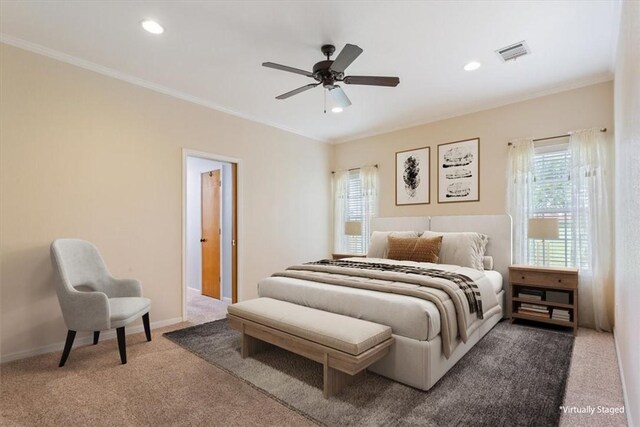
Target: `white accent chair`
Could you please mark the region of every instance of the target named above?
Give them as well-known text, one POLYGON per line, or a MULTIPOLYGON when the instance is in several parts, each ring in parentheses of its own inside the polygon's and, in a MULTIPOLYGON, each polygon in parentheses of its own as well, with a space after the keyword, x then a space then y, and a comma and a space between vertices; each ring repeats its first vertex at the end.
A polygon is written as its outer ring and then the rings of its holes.
POLYGON ((52 262, 56 276, 56 289, 65 322, 68 328, 67 338, 59 366, 63 367, 69 355, 77 331, 94 331, 93 345, 98 343, 100 331, 116 328, 120 356, 122 364, 126 364, 125 326, 142 316, 147 341, 151 341, 149 320, 150 300, 142 297, 142 290, 140 282, 134 279, 115 279, 109 272, 96 247, 91 243, 77 239, 58 239, 52 242, 50 249, 52 262))

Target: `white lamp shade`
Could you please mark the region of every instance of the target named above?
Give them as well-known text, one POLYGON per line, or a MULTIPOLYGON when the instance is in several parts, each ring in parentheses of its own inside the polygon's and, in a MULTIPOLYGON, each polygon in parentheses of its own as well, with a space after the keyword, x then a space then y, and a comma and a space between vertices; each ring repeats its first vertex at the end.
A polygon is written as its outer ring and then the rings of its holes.
POLYGON ((557 218, 530 218, 528 221, 528 238, 532 239, 549 240, 559 239, 559 222, 557 218))
POLYGON ((357 236, 361 235, 362 231, 362 223, 359 221, 347 221, 345 222, 344 231, 345 235, 356 236, 357 236))

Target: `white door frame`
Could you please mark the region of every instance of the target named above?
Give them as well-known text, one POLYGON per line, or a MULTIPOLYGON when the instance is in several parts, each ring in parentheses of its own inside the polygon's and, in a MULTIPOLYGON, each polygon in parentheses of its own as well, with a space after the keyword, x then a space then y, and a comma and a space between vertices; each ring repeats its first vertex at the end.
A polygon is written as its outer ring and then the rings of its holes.
MULTIPOLYGON (((229 163, 233 163, 237 165, 237 171, 236 192, 237 198, 236 203, 237 223, 235 224, 237 233, 237 262, 236 266, 237 270, 236 285, 239 288, 242 277, 243 252, 244 254, 243 243, 243 199, 242 195, 243 189, 242 180, 243 168, 241 168, 242 161, 241 159, 184 148, 182 150, 182 284, 182 320, 187 321, 187 294, 186 271, 186 225, 187 213, 186 209, 187 191, 187 157, 195 157, 210 160, 229 163)), ((240 293, 238 288, 237 290, 238 296, 240 293)))

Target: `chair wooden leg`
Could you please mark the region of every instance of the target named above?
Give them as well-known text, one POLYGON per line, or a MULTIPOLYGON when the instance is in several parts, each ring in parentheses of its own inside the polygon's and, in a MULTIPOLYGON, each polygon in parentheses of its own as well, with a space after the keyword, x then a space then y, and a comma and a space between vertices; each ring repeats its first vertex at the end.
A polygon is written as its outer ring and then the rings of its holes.
POLYGON ((146 337, 147 341, 149 342, 152 340, 150 326, 149 318, 149 314, 148 312, 142 316, 143 323, 146 337))
POLYGON ((65 364, 67 360, 69 355, 76 335, 76 331, 70 330, 68 330, 68 332, 63 352, 59 365, 59 367, 63 367, 65 364))
POLYGON ((127 363, 126 350, 125 327, 121 327, 116 329, 117 334, 117 338, 119 350, 122 365, 127 363))
POLYGON ((94 331, 93 340, 93 345, 97 345, 99 341, 99 339, 100 331, 94 331))

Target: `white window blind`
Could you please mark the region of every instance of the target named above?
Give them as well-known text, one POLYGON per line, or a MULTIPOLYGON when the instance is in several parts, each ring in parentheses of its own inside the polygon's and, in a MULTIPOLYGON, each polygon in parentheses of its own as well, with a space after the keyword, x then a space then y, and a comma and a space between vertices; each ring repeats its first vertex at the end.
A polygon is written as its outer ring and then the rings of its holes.
MULTIPOLYGON (((360 169, 349 171, 348 178, 348 187, 346 208, 345 217, 345 221, 356 221, 363 222, 365 218, 364 205, 362 186, 362 182, 360 176, 360 169)), ((348 253, 360 254, 366 252, 363 235, 358 236, 346 236, 344 252, 348 253)))
POLYGON ((572 214, 572 204, 570 173, 571 158, 567 143, 551 147, 537 148, 534 159, 534 182, 532 186, 532 202, 533 216, 537 218, 557 218, 559 223, 559 239, 543 241, 534 239, 529 239, 529 263, 533 265, 564 266, 572 266, 572 227, 573 223, 572 214))

